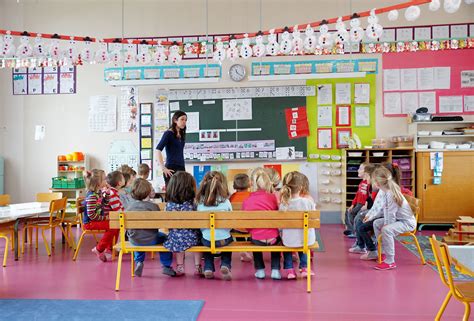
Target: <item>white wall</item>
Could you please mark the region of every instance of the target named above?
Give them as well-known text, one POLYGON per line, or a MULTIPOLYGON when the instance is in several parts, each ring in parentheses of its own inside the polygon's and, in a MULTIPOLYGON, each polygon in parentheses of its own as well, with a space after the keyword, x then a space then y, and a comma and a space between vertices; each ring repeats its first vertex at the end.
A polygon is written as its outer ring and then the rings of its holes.
MULTIPOLYGON (((124 133, 89 133, 87 128, 88 100, 90 95, 109 94, 119 95, 119 89, 106 86, 103 81, 103 66, 95 65, 78 66, 77 95, 33 96, 12 96, 11 71, 6 69, 0 70, 0 152, 6 159, 6 192, 11 193, 14 202, 32 200, 36 192, 45 191, 51 186, 51 179, 56 173, 56 155, 75 151, 84 151, 92 158, 91 167, 107 168, 107 152, 111 141, 117 139, 130 139, 138 144, 137 135, 124 133), (46 138, 42 141, 34 141, 34 125, 46 125, 46 138)), ((0 29, 6 29, 103 37, 120 37, 122 33, 122 16, 121 1, 96 1, 22 0, 18 3, 12 0, 0 0, 0 29)), ((205 0, 150 1, 138 0, 126 0, 125 5, 124 36, 157 36, 206 33, 205 0)), ((355 1, 351 9, 348 0, 300 1, 264 0, 262 4, 262 29, 310 22, 372 8, 374 1, 365 0, 355 1)), ((259 0, 210 0, 208 14, 209 18, 208 33, 252 32, 260 29, 259 0)), ((415 25, 463 22, 471 22, 474 15, 474 6, 467 7, 463 2, 463 9, 451 16, 441 11, 429 14, 426 5, 422 9, 422 15, 415 25)), ((404 119, 383 118, 381 112, 381 80, 378 76, 377 105, 377 133, 381 137, 405 133, 406 127, 404 119)), ((142 87, 139 92, 140 102, 153 102, 155 87, 142 87)), ((302 80, 277 83, 254 83, 244 82, 238 85, 247 86, 290 84, 303 84, 302 80)), ((226 75, 218 87, 235 86, 226 75)), ((376 1, 379 7, 395 4, 401 1, 376 1)), ((385 26, 395 25, 382 16, 381 23, 385 26)), ((230 64, 225 62, 222 71, 226 74, 230 64)), ((298 57, 299 60, 318 58, 314 57, 298 57)), ((408 25, 402 17, 399 24, 408 25)), ((335 57, 321 57, 321 59, 332 59, 335 57)))

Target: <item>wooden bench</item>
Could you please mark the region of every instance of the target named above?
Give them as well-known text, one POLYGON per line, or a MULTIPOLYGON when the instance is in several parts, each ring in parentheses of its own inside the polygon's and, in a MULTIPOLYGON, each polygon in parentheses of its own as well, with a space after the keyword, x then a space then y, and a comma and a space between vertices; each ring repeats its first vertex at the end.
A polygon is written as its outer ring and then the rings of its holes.
POLYGON ((135 246, 125 240, 126 229, 133 229, 182 228, 191 229, 210 228, 211 247, 197 246, 190 248, 187 252, 292 252, 301 251, 308 255, 307 292, 311 292, 311 260, 310 249, 316 249, 320 246, 316 243, 308 247, 308 228, 320 228, 320 211, 314 211, 260 211, 202 212, 192 211, 188 212, 170 211, 126 212, 110 212, 110 228, 120 229, 119 242, 114 249, 119 251, 115 291, 119 291, 122 262, 123 254, 132 254, 131 263, 132 278, 134 275, 133 252, 165 252, 169 251, 162 245, 146 246, 135 246), (281 245, 269 246, 258 246, 248 242, 234 242, 224 247, 215 248, 215 231, 219 228, 235 228, 239 229, 254 228, 298 228, 304 230, 303 247, 297 248, 286 247, 281 245))

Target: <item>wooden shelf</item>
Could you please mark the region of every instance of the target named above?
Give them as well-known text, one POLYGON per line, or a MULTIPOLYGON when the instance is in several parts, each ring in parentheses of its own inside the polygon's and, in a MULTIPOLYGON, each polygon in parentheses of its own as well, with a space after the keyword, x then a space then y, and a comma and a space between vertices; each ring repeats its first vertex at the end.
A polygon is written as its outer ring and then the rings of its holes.
POLYGON ((80 161, 58 161, 58 164, 62 164, 75 163, 84 163, 86 162, 82 160, 80 161))
POLYGON ((455 138, 464 137, 474 137, 474 134, 461 134, 459 135, 421 135, 423 136, 418 135, 417 138, 442 138, 451 137, 455 138))

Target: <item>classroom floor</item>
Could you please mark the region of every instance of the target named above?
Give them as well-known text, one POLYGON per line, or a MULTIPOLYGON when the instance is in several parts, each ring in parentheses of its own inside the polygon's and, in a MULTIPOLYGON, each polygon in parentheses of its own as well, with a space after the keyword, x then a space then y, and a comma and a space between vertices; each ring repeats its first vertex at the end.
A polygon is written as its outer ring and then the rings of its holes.
MULTIPOLYGON (((116 263, 101 263, 90 251, 94 244, 92 236, 87 237, 76 262, 72 261, 72 251, 61 246, 59 238, 53 256, 48 258, 41 240, 38 254, 31 245, 17 263, 10 254, 7 267, 2 269, 0 298, 88 299, 171 300, 206 300, 198 321, 245 320, 364 320, 369 321, 394 320, 433 320, 447 292, 446 288, 442 285, 436 272, 428 266, 421 266, 419 259, 397 242, 397 270, 379 271, 371 269, 374 263, 360 261, 357 255, 347 253, 347 249, 353 241, 343 238, 341 225, 322 225, 321 234, 326 250, 315 254, 316 275, 313 280, 313 293, 307 294, 304 280, 292 281, 255 280, 252 263, 240 262, 238 254, 234 254, 233 267, 233 281, 194 279, 192 255, 187 255, 187 276, 180 278, 170 278, 162 274, 158 261, 146 260, 143 278, 130 279, 129 258, 125 258, 122 274, 121 292, 115 292, 116 263)), ((464 309, 461 304, 452 298, 442 320, 461 320, 464 309)), ((269 259, 266 255, 267 272, 269 268, 269 259)))

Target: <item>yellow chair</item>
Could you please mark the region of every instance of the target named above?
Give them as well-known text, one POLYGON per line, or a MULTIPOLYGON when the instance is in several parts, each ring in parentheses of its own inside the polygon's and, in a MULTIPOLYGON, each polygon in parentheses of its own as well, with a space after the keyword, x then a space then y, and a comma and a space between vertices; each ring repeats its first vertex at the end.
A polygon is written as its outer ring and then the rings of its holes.
MULTIPOLYGON (((424 256, 416 236, 418 221, 419 216, 421 208, 421 200, 408 195, 404 195, 410 206, 413 213, 415 214, 416 222, 417 223, 414 230, 409 232, 401 233, 400 236, 411 236, 416 244, 420 257, 422 265, 425 265, 426 263, 424 256)), ((382 235, 378 235, 378 262, 381 263, 382 261, 382 235)))
POLYGON ((434 320, 439 321, 441 318, 449 301, 452 296, 464 304, 465 308, 465 312, 462 321, 468 321, 470 316, 470 302, 474 302, 474 281, 454 281, 451 272, 451 263, 452 261, 447 244, 437 241, 435 235, 431 236, 430 241, 440 278, 443 284, 448 287, 449 291, 446 296, 434 320), (445 274, 443 271, 444 267, 445 274))
POLYGON ((8 252, 8 249, 9 239, 8 235, 0 231, 0 238, 6 239, 5 240, 5 248, 4 252, 3 267, 6 267, 6 264, 9 250, 8 252))
MULTIPOLYGON (((43 240, 48 256, 51 256, 51 252, 47 242, 44 234, 45 230, 51 229, 52 244, 51 247, 54 248, 55 240, 55 231, 56 227, 59 227, 69 245, 69 241, 70 242, 62 225, 64 219, 67 202, 67 197, 56 200, 52 200, 50 203, 50 214, 48 220, 40 219, 42 220, 28 220, 23 230, 30 229, 36 229, 38 236, 38 230, 42 229, 41 230, 43 240)), ((21 250, 24 252, 24 242, 21 250)), ((38 242, 36 242, 36 249, 38 249, 38 242)))
MULTIPOLYGON (((10 195, 8 194, 1 194, 0 197, 0 206, 6 206, 10 205, 11 201, 10 195)), ((13 246, 14 242, 14 234, 13 225, 8 225, 5 227, 7 227, 11 236, 11 238, 13 241, 11 243, 11 248, 12 252, 14 250, 13 246)), ((6 236, 2 236, 0 237, 6 238, 6 236)), ((8 244, 8 239, 7 241, 7 246, 8 244)), ((4 234, 2 233, 2 235, 6 235, 4 234)), ((7 247, 4 248, 7 249, 7 247)))
POLYGON ((72 234, 72 226, 78 226, 78 227, 82 225, 82 217, 80 213, 81 207, 84 200, 84 197, 78 197, 76 200, 76 214, 74 215, 66 215, 63 221, 63 223, 66 227, 66 234, 69 241, 70 246, 75 250, 76 245, 75 244, 74 236, 72 234))
MULTIPOLYGON (((83 216, 85 212, 84 199, 85 198, 81 197, 76 199, 76 208, 77 218, 82 231, 79 241, 76 248, 75 249, 73 257, 74 262, 77 258, 84 236, 90 234, 94 236, 96 243, 100 242, 99 241, 97 234, 101 234, 105 232, 104 230, 90 230, 84 229, 83 222, 83 216)), ((115 251, 113 248, 112 253, 112 260, 114 259, 115 255, 115 251)), ((114 237, 113 242, 114 245, 116 241, 114 237)), ((74 244, 74 241, 71 242, 74 244)))
POLYGON ((0 206, 6 206, 10 204, 10 195, 8 194, 0 194, 0 206))

